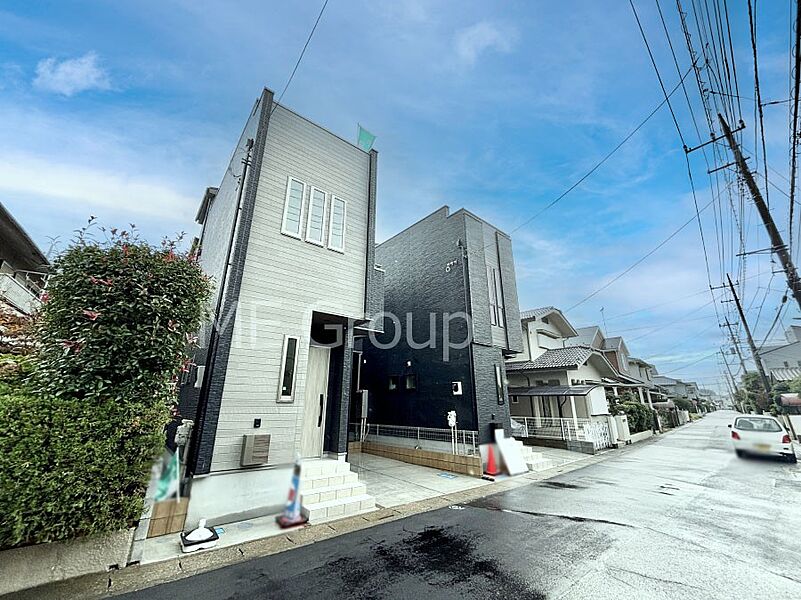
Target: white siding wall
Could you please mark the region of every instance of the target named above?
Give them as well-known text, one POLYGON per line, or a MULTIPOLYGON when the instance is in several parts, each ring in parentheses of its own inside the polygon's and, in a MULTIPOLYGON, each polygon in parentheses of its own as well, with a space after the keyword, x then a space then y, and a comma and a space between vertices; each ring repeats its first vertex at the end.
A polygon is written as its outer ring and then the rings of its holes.
POLYGON ((283 464, 292 460, 299 447, 312 310, 359 319, 364 318, 364 288, 367 239, 369 155, 286 109, 278 107, 271 116, 257 194, 257 200, 242 283, 240 300, 224 390, 211 471, 239 468, 242 434, 255 432, 272 434, 269 464, 283 464), (347 201, 346 241, 344 254, 281 234, 281 223, 288 176, 296 177, 305 183, 303 221, 304 235, 310 185, 326 191, 329 211, 332 193, 347 201), (293 404, 277 403, 283 341, 286 333, 300 338, 293 404), (253 418, 262 418, 261 430, 253 430, 253 418))
POLYGON ((546 323, 539 319, 527 322, 524 327, 524 335, 528 339, 524 341, 525 357, 517 357, 513 360, 534 360, 549 349, 563 348, 565 340, 559 336, 562 335, 552 322, 546 323), (540 332, 545 331, 557 336, 557 340, 540 332), (528 347, 532 348, 530 358, 528 355, 528 347))
POLYGON ((781 368, 796 368, 801 367, 801 343, 796 343, 765 353, 761 355, 763 364, 766 370, 781 368))

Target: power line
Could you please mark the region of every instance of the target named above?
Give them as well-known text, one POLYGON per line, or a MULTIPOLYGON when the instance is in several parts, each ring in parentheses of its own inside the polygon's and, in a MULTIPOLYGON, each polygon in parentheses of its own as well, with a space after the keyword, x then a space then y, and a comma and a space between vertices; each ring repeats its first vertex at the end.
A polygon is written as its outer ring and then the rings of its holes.
POLYGON ((793 220, 797 165, 797 148, 799 128, 799 88, 801 81, 801 0, 796 5, 795 32, 793 50, 794 60, 792 102, 792 112, 790 132, 790 187, 789 226, 788 248, 792 253, 793 231, 794 227, 793 220))
POLYGON ((781 317, 783 311, 787 304, 787 296, 786 294, 782 297, 782 301, 777 310, 776 315, 762 343, 759 348, 760 351, 767 342, 775 327, 779 321, 781 317))
POLYGON ((682 134, 673 108, 669 100, 668 95, 654 57, 644 31, 639 17, 632 0, 629 0, 630 5, 649 56, 657 77, 660 86, 662 90, 672 118, 683 146, 686 146, 684 139, 682 134))
MULTIPOLYGON (((676 323, 685 319, 689 316, 716 302, 713 294, 712 300, 701 306, 694 309, 672 321, 657 327, 643 334, 630 339, 629 342, 633 342, 665 329, 676 323)), ((712 315, 703 317, 704 318, 708 318, 712 315)), ((688 320, 692 322, 692 319, 688 320)))
MULTIPOLYGON (((631 271, 665 245, 677 235, 692 222, 698 218, 695 214, 690 219, 686 221, 666 238, 642 257, 636 261, 630 266, 605 284, 572 306, 567 309, 567 311, 573 310, 613 284, 631 271)), ((699 214, 707 208, 714 202, 714 198, 701 209, 698 213, 699 214)))
POLYGON ((271 113, 275 111, 275 109, 280 102, 292 81, 302 60, 324 12, 329 0, 325 0, 322 6, 315 22, 312 28, 300 53, 288 80, 282 91, 273 106, 271 113))
MULTIPOLYGON (((759 79, 756 33, 756 11, 752 9, 752 0, 748 0, 749 23, 754 67, 755 93, 755 102, 758 109, 759 127, 761 138, 763 166, 765 182, 768 183, 767 169, 768 171, 768 164, 766 152, 766 144, 764 132, 764 118, 759 79)), ((769 193, 766 186, 765 195, 768 206, 770 205, 769 198, 769 193)))
POLYGON ((685 369, 708 359, 717 355, 718 351, 716 351, 699 359, 687 364, 682 366, 665 372, 659 375, 664 375, 685 369))
POLYGON ((587 172, 556 198, 532 216, 512 230, 510 233, 514 233, 540 216, 559 202, 588 178, 605 163, 627 142, 667 103, 669 98, 675 93, 692 69, 692 67, 685 72, 681 79, 658 105, 628 134, 611 150, 587 172))

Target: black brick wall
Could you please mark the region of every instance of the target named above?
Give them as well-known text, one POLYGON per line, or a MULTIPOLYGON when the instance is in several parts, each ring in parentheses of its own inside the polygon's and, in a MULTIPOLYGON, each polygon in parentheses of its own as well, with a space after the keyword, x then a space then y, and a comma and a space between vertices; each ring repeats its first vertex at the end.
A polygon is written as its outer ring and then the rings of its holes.
MULTIPOLYGON (((490 422, 500 422, 509 431, 510 420, 505 388, 499 404, 495 375, 495 365, 501 365, 504 380, 502 349, 492 345, 482 223, 464 212, 448 218, 448 208, 442 208, 379 246, 375 255, 386 271, 385 288, 385 310, 398 316, 401 322, 401 341, 391 349, 382 349, 368 340, 364 342, 363 386, 370 391, 370 410, 368 420, 375 423, 445 428, 447 411, 456 409, 460 428, 479 430, 482 443, 491 440, 490 422), (443 359, 443 313, 471 312, 475 343, 461 350, 451 349, 448 362, 443 359), (415 349, 407 343, 406 313, 412 314, 413 340, 419 343, 429 339, 429 314, 435 314, 436 348, 415 349), (404 377, 407 373, 417 375, 417 390, 404 390, 404 377), (452 381, 462 381, 463 395, 454 397, 451 388, 452 381), (399 376, 399 388, 394 391, 389 390, 389 376, 399 376), (465 254, 459 245, 460 241, 468 247, 465 254)), ((464 319, 451 322, 450 340, 462 341, 468 332, 464 319)), ((384 319, 385 332, 377 337, 379 344, 388 344, 395 336, 396 327, 388 317, 384 319)), ((512 286, 513 301, 508 301, 510 311, 517 311, 516 287, 512 286)), ((513 266, 503 274, 514 276, 513 266)))
POLYGON ((328 399, 326 410, 326 420, 324 438, 324 450, 337 453, 347 453, 347 431, 349 410, 351 399, 351 384, 353 368, 353 351, 354 347, 353 326, 351 322, 344 333, 343 344, 331 349, 329 372, 328 399))

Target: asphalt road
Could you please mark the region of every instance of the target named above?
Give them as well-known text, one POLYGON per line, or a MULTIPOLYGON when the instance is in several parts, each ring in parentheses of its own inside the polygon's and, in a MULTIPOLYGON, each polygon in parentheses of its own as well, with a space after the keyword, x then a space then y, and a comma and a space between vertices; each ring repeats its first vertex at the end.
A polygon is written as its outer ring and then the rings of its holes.
POLYGON ((736 458, 728 442, 732 412, 716 412, 695 423, 605 461, 556 478, 488 497, 467 506, 441 509, 145 590, 120 598, 154 600, 276 598, 298 599, 329 598, 387 599, 397 598, 634 599, 801 599, 801 467, 779 461, 736 458))

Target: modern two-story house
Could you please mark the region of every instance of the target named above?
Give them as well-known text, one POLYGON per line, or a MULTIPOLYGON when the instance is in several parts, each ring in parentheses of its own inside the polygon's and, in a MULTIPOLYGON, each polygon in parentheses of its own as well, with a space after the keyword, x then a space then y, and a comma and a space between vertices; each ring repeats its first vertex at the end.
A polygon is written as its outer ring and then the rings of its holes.
POLYGON ((364 342, 362 381, 369 393, 368 419, 370 423, 448 429, 447 412, 455 411, 459 429, 478 432, 479 444, 493 440, 492 427, 500 426, 510 433, 510 420, 506 381, 505 358, 523 350, 523 343, 518 318, 518 302, 511 239, 504 233, 477 216, 463 209, 452 213, 446 205, 382 243, 376 248, 376 259, 385 271, 385 314, 383 320, 384 333, 364 342))
MULTIPOLYGON (((354 376, 354 339, 367 333, 371 319, 382 308, 382 272, 375 268, 375 234, 377 151, 366 152, 273 100, 273 93, 265 89, 254 105, 219 187, 206 190, 196 220, 203 226, 198 243, 200 265, 216 284, 212 308, 217 320, 200 333, 200 350, 182 388, 180 410, 183 417, 195 420, 187 470, 190 496, 188 523, 205 516, 213 524, 274 512, 287 500, 289 466, 296 459, 329 459, 309 472, 331 467, 347 483, 349 470, 331 462, 343 463, 347 449, 347 422, 354 376)), ((336 507, 336 515, 349 514, 367 508, 361 492, 336 507)), ((335 489, 335 499, 347 495, 335 489)))

